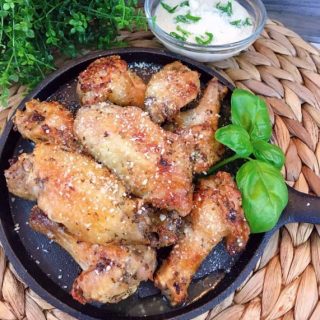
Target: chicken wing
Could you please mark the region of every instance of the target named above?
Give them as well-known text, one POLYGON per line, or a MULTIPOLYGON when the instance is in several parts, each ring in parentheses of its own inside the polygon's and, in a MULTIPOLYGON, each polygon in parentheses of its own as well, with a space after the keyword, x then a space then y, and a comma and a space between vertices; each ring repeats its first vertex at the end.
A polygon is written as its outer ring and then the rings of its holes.
POLYGON ((53 101, 49 102, 45 101, 41 102, 38 100, 33 99, 26 103, 26 110, 17 110, 17 111, 13 119, 14 124, 23 137, 31 140, 36 143, 41 142, 48 142, 54 144, 58 144, 64 147, 72 150, 76 150, 80 148, 80 145, 77 141, 73 133, 73 125, 74 119, 70 111, 67 110, 64 106, 57 102, 53 101))
POLYGON ((102 163, 112 170, 125 184, 129 192, 142 198, 145 202, 153 205, 158 208, 177 211, 181 216, 185 216, 191 211, 192 203, 192 176, 191 165, 184 142, 176 134, 165 131, 151 120, 147 113, 136 107, 128 107, 124 108, 106 103, 102 103, 95 105, 81 108, 77 114, 74 125, 75 133, 88 151, 94 156, 96 160, 102 163))
POLYGON ((196 98, 200 90, 200 85, 199 74, 195 71, 191 70, 180 62, 176 61, 166 65, 157 73, 153 75, 147 86, 145 100, 145 105, 146 109, 149 113, 152 120, 157 123, 162 123, 167 119, 172 120, 182 107, 183 107, 196 98))
POLYGON ((74 299, 82 303, 93 301, 105 303, 116 303, 135 292, 140 282, 152 279, 154 271, 156 267, 156 255, 154 250, 150 247, 141 245, 131 246, 112 244, 100 245, 79 241, 76 237, 72 235, 62 226, 50 220, 38 207, 33 207, 29 222, 30 226, 35 230, 46 235, 49 238, 55 241, 69 253, 81 267, 83 271, 76 279, 71 292, 74 299))
POLYGON ((223 146, 215 140, 214 134, 218 127, 218 123, 221 101, 227 92, 227 88, 221 85, 215 77, 208 84, 200 101, 197 107, 183 112, 178 113, 174 120, 174 132, 181 135, 190 149, 191 158, 194 173, 201 173, 205 172, 215 163, 220 159, 224 151, 223 146))
POLYGON ((89 105, 109 100, 114 103, 122 106, 133 105, 143 107, 146 86, 141 78, 128 68, 127 63, 115 54, 114 56, 104 57, 96 60, 89 65, 87 69, 80 73, 78 80, 77 92, 83 105, 89 104, 89 105))
POLYGON ((168 219, 168 227, 171 226, 172 231, 163 232, 164 224, 159 222, 159 234, 155 235, 157 231, 157 225, 153 225, 151 219, 148 215, 148 210, 141 206, 142 200, 129 198, 123 185, 107 168, 103 167, 92 159, 78 153, 69 152, 61 149, 56 145, 37 144, 32 154, 22 154, 17 161, 5 173, 9 191, 18 196, 38 201, 38 206, 55 222, 63 224, 71 233, 81 240, 93 243, 104 244, 112 241, 136 244, 147 244, 152 243, 160 247, 162 240, 166 246, 170 241, 175 241, 175 226, 179 222, 168 219), (156 235, 156 240, 151 238, 156 235))
POLYGON ((249 233, 249 228, 244 218, 243 211, 241 205, 241 195, 229 173, 224 172, 220 172, 213 176, 199 181, 198 188, 194 195, 194 208, 189 216, 191 225, 186 227, 184 232, 185 234, 181 239, 174 247, 168 258, 161 266, 155 277, 155 283, 169 299, 172 305, 180 304, 187 298, 187 290, 193 276, 202 262, 210 252, 222 239, 226 237, 228 252, 234 253, 243 249, 248 239, 249 233))

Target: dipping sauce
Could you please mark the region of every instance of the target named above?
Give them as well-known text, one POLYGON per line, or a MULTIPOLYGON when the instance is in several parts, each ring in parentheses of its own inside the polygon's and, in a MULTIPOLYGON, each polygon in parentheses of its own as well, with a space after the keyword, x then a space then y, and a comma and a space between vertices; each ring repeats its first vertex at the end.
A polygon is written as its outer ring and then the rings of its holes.
POLYGON ((173 37, 186 42, 204 45, 221 45, 236 42, 248 37, 253 33, 253 21, 247 10, 235 0, 168 0, 160 1, 155 11, 155 23, 162 29, 173 37))

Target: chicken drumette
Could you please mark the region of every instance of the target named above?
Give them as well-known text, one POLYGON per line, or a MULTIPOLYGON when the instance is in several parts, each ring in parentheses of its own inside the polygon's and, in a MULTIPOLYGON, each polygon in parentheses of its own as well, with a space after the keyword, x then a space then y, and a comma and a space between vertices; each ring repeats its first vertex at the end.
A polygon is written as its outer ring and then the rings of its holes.
POLYGON ((158 125, 151 121, 147 113, 136 107, 121 107, 106 103, 83 107, 78 111, 74 125, 75 134, 85 147, 97 161, 101 162, 115 173, 124 183, 130 193, 140 197, 146 202, 158 208, 177 211, 181 216, 185 216, 191 211, 192 203, 192 169, 185 143, 178 135, 164 130, 158 125))
POLYGON ((169 216, 165 225, 153 212, 154 219, 148 213, 141 200, 128 197, 122 182, 106 168, 84 155, 63 150, 56 145, 37 144, 32 154, 22 154, 17 161, 5 173, 9 191, 18 196, 32 200, 37 200, 39 208, 45 212, 51 220, 64 225, 68 230, 80 240, 93 243, 104 244, 111 242, 123 242, 133 244, 151 244, 157 246, 166 245, 176 241, 175 227, 179 224, 179 220, 170 220, 169 216), (158 226, 151 223, 155 219, 159 222, 158 226))
POLYGON ((180 112, 176 115, 170 128, 177 134, 181 135, 189 148, 191 161, 193 165, 193 173, 201 173, 206 171, 215 163, 219 160, 223 153, 224 149, 220 143, 215 140, 214 134, 218 127, 218 123, 221 101, 227 92, 227 88, 221 85, 215 77, 208 84, 200 101, 197 107, 186 111, 180 112))
POLYGON ((80 266, 83 272, 75 279, 71 293, 73 297, 81 303, 96 301, 104 303, 116 303, 135 292, 140 282, 152 279, 156 264, 156 255, 154 250, 150 247, 142 245, 121 245, 113 244, 99 245, 81 241, 76 237, 68 232, 66 228, 50 220, 45 213, 37 207, 33 207, 29 223, 34 230, 44 234, 56 242, 68 252, 80 266))
POLYGON ((153 75, 147 86, 145 100, 145 108, 149 113, 152 120, 157 123, 162 123, 166 120, 172 120, 182 107, 186 106, 190 102, 196 98, 200 90, 200 85, 199 74, 195 71, 191 70, 180 62, 176 61, 166 65, 160 71, 153 75))
POLYGON ((186 226, 183 236, 174 247, 168 258, 159 269, 155 277, 155 283, 169 299, 172 305, 181 304, 187 296, 187 290, 193 276, 202 262, 214 247, 224 238, 226 238, 227 249, 230 253, 234 253, 243 249, 248 239, 249 233, 249 228, 245 220, 241 204, 241 195, 237 187, 230 174, 224 172, 220 172, 213 176, 199 181, 194 197, 194 207, 190 215, 190 226, 186 226))
POLYGON ((77 92, 83 105, 94 104, 98 102, 109 101, 122 106, 133 105, 142 107, 144 103, 144 98, 146 86, 141 78, 128 68, 126 61, 122 60, 120 56, 114 55, 115 56, 103 57, 96 60, 89 65, 86 70, 80 73, 78 80, 77 92))
POLYGON ((73 133, 73 127, 74 119, 70 111, 67 110, 64 106, 57 102, 53 101, 48 102, 46 101, 41 102, 34 99, 26 103, 26 107, 25 110, 18 110, 14 116, 13 121, 17 129, 23 137, 31 140, 36 143, 43 142, 48 142, 52 144, 57 144, 65 148, 72 150, 81 150, 81 146, 77 141, 73 133))

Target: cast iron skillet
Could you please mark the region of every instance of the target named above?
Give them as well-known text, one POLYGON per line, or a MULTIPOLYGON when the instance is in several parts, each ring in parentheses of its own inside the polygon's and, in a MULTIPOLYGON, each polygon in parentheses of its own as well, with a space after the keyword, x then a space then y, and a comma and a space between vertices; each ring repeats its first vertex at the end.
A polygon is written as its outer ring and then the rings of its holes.
MULTIPOLYGON (((218 304, 236 289, 245 279, 254 267, 262 253, 267 242, 275 230, 287 223, 294 222, 320 223, 320 198, 306 195, 289 188, 289 202, 274 230, 264 234, 251 235, 248 243, 243 253, 232 257, 227 254, 222 243, 217 246, 203 264, 197 273, 189 291, 190 298, 183 306, 172 308, 159 292, 151 283, 144 283, 133 296, 117 304, 92 304, 82 305, 72 299, 69 293, 72 283, 80 269, 66 252, 55 244, 50 242, 46 237, 32 231, 27 222, 30 210, 35 203, 13 197, 8 192, 3 173, 9 166, 9 160, 23 151, 30 152, 33 147, 32 143, 21 139, 20 135, 13 130, 13 123, 9 121, 1 138, 0 145, 0 239, 7 255, 20 277, 40 296, 54 306, 82 320, 107 319, 129 319, 133 320, 172 319, 187 319, 192 318, 204 312, 218 304)), ((73 61, 47 78, 31 93, 24 100, 18 108, 23 110, 25 102, 33 98, 43 100, 50 99, 59 100, 69 106, 72 110, 76 110, 78 106, 78 101, 74 92, 75 80, 79 73, 87 67, 90 62, 101 56, 118 54, 146 80, 162 66, 178 59, 194 70, 200 72, 202 86, 215 75, 232 90, 232 85, 217 73, 203 65, 181 56, 158 49, 125 48, 97 53, 73 61)), ((222 108, 222 119, 228 122, 230 94, 222 108)), ((231 172, 236 170, 230 167, 231 172)))

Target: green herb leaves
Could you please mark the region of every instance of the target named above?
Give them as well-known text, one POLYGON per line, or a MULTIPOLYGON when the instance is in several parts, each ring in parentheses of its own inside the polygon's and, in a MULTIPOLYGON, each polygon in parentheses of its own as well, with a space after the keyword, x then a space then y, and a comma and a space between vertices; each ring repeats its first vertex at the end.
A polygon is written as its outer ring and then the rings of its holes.
POLYGON ((247 91, 240 89, 234 89, 231 99, 231 124, 217 130, 215 136, 216 140, 225 145, 235 152, 235 155, 222 161, 210 169, 209 173, 213 172, 218 168, 236 159, 242 158, 248 160, 239 170, 236 176, 237 185, 241 191, 244 211, 252 233, 256 233, 268 231, 274 227, 287 203, 288 199, 288 191, 283 177, 280 172, 285 160, 284 154, 280 148, 274 145, 268 143, 272 133, 272 128, 267 108, 263 100, 247 91), (255 159, 249 157, 253 154, 255 159))
POLYGON ((167 11, 172 14, 173 13, 174 13, 176 9, 177 9, 179 5, 177 5, 174 7, 172 7, 162 1, 160 2, 162 7, 167 11))
POLYGON ((216 8, 223 12, 224 13, 225 13, 229 16, 231 16, 233 12, 232 3, 231 1, 228 1, 226 4, 219 2, 216 4, 216 8))
POLYGON ((279 170, 275 168, 270 164, 259 160, 251 160, 243 165, 239 170, 236 176, 236 182, 242 194, 243 208, 252 233, 266 232, 272 229, 276 224, 280 216, 288 201, 288 191, 284 180, 279 170))
POLYGON ((251 155, 253 151, 253 149, 248 132, 242 127, 237 125, 232 124, 221 128, 217 131, 215 136, 218 141, 226 146, 232 150, 241 157, 247 157, 251 155))
POLYGON ((138 2, 134 0, 102 0, 88 1, 84 0, 70 1, 52 1, 48 0, 38 1, 6 0, 0 2, 0 104, 5 105, 8 101, 9 89, 16 81, 31 88, 44 78, 47 73, 55 69, 53 56, 53 52, 58 52, 73 57, 84 53, 81 49, 103 49, 126 44, 122 41, 117 41, 118 32, 123 29, 136 30, 146 29, 147 22, 142 9, 138 9, 138 2))
POLYGON ((247 91, 239 89, 235 89, 232 95, 231 100, 231 119, 232 123, 242 126, 246 130, 247 130, 252 140, 262 140, 267 141, 270 139, 272 132, 272 128, 267 108, 263 100, 247 91))
POLYGON ((211 43, 213 39, 214 38, 212 33, 208 32, 205 32, 205 35, 196 36, 195 39, 198 44, 203 45, 207 45, 211 43))
POLYGON ((239 28, 243 26, 252 26, 252 23, 249 17, 248 17, 244 20, 239 19, 237 20, 231 21, 230 24, 237 27, 238 28, 239 28))
POLYGON ((187 14, 183 15, 178 15, 175 19, 177 23, 184 23, 188 24, 198 22, 202 18, 198 16, 193 16, 189 11, 187 14))

